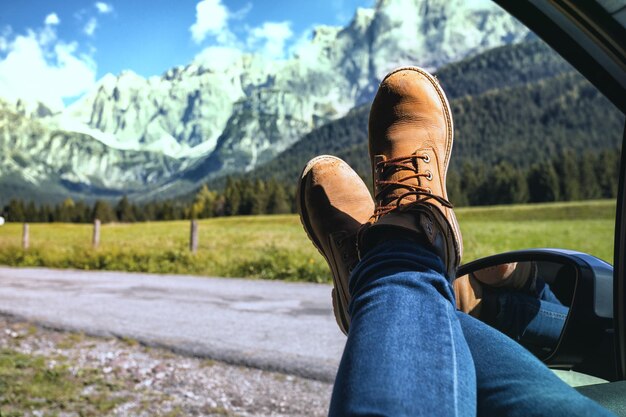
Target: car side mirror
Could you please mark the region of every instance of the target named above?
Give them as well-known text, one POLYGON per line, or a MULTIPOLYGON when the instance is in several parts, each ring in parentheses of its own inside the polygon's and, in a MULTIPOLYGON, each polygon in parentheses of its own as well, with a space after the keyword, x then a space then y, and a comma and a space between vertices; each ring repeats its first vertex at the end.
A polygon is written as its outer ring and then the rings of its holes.
POLYGON ((524 346, 550 367, 574 370, 609 380, 615 379, 615 362, 613 342, 613 269, 611 265, 589 254, 559 249, 531 249, 494 255, 474 261, 459 268, 456 279, 453 283, 458 308, 504 333, 524 346))

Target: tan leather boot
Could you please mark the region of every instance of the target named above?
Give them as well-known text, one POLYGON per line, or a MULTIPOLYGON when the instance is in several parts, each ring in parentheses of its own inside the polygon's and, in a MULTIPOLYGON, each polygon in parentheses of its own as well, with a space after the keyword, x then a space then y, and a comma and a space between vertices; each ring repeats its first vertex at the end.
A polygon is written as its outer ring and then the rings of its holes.
POLYGON ((513 262, 486 268, 458 277, 453 283, 454 290, 456 299, 457 309, 473 316, 481 319, 483 292, 483 286, 507 289, 514 291, 521 291, 525 288, 530 291, 535 285, 537 273, 537 268, 534 262, 513 262))
POLYGON ((423 236, 443 260, 449 277, 453 277, 462 257, 462 240, 460 230, 446 192, 446 176, 453 143, 453 123, 450 108, 444 92, 434 77, 424 70, 416 67, 405 67, 393 71, 383 79, 371 108, 369 123, 369 150, 373 173, 376 206, 374 214, 359 235, 359 248, 362 253, 389 233, 391 229, 399 230, 407 236, 416 235, 423 236))
POLYGON ((505 288, 515 290, 520 290, 530 285, 534 287, 534 282, 536 279, 536 264, 533 262, 516 262, 512 263, 503 264, 492 267, 482 269, 477 271, 473 274, 476 279, 482 283, 498 288, 505 288), (532 280, 531 284, 528 280, 532 280))
POLYGON ((333 281, 332 299, 335 316, 340 329, 347 335, 350 319, 347 311, 350 300, 348 284, 350 273, 358 261, 356 245, 357 232, 374 212, 374 203, 367 187, 360 177, 342 160, 333 156, 323 155, 310 160, 301 174, 298 190, 297 206, 303 226, 308 236, 327 262, 331 270, 333 281))
POLYGON ((453 287, 455 295, 457 309, 463 312, 471 315, 477 318, 480 318, 482 298, 482 284, 472 276, 467 274, 457 278, 453 282, 453 287))

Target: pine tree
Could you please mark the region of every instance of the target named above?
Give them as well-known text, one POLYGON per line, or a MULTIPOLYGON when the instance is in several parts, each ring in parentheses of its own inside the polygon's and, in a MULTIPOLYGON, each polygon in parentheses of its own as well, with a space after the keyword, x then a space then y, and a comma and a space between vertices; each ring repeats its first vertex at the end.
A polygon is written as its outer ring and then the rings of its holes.
POLYGON ((105 201, 101 200, 97 200, 94 205, 91 218, 92 220, 99 219, 103 223, 107 223, 111 222, 116 221, 115 213, 109 203, 105 201))
POLYGON ((85 223, 89 222, 90 217, 91 209, 84 201, 78 201, 75 205, 74 209, 74 213, 72 217, 73 222, 81 223, 85 223))
POLYGON ((559 179, 552 163, 550 162, 546 162, 539 164, 537 164, 530 169, 527 176, 528 180, 528 185, 531 202, 543 202, 558 201, 560 196, 560 190, 559 179))
POLYGON ((268 185, 269 197, 267 209, 267 214, 280 214, 289 213, 291 209, 287 195, 283 186, 272 179, 268 185))
POLYGON ((463 164, 461 171, 461 190, 467 197, 467 201, 470 206, 488 204, 487 200, 488 196, 483 194, 484 192, 483 185, 487 179, 486 168, 481 164, 473 164, 468 162, 468 163, 463 164))
POLYGON ((68 222, 72 221, 72 218, 74 213, 75 203, 69 196, 60 204, 56 205, 54 211, 55 221, 60 222, 68 222))
POLYGON ((38 222, 42 220, 40 220, 38 211, 34 201, 31 200, 27 205, 25 209, 25 218, 27 222, 38 222))
POLYGON ((238 181, 238 187, 241 198, 237 214, 244 215, 248 215, 252 213, 253 203, 255 196, 253 185, 250 180, 244 178, 238 181))
POLYGON ((173 208, 172 213, 172 220, 181 220, 186 218, 185 215, 185 209, 184 205, 181 204, 176 202, 173 202, 172 207, 173 208))
POLYGON ((257 179, 254 184, 254 188, 252 197, 251 214, 257 215, 266 213, 267 211, 268 198, 266 185, 261 179, 257 179))
POLYGON ((194 201, 191 206, 189 212, 189 218, 208 218, 214 216, 214 209, 215 201, 217 198, 217 193, 208 189, 208 187, 205 183, 196 194, 194 198, 194 201))
POLYGON ((135 222, 135 216, 131 205, 126 195, 124 195, 117 204, 115 209, 116 215, 119 221, 124 222, 135 222))
POLYGON ((517 204, 526 202, 528 199, 528 187, 526 179, 524 175, 507 162, 504 162, 497 165, 493 170, 490 176, 490 180, 485 183, 485 193, 488 197, 484 200, 492 204, 517 204))
POLYGON ((604 198, 617 198, 618 180, 618 173, 620 161, 620 149, 610 150, 601 152, 598 157, 598 162, 596 166, 596 173, 601 191, 601 196, 604 198))
POLYGON ((560 193, 562 200, 568 201, 579 200, 581 197, 579 180, 580 176, 578 162, 573 151, 569 150, 564 150, 557 160, 555 166, 560 182, 560 193))
POLYGON ((48 204, 42 204, 44 205, 40 206, 38 215, 39 219, 43 222, 53 222, 54 220, 53 210, 51 208, 48 204))
POLYGON ((580 177, 579 181, 580 185, 580 194, 582 199, 597 199, 601 197, 602 193, 601 186, 598 178, 596 174, 596 167, 598 163, 598 159, 596 155, 590 151, 586 151, 582 156, 579 164, 580 170, 580 177))
POLYGON ((166 200, 156 204, 156 220, 175 220, 175 210, 172 201, 166 200))
POLYGON ((25 213, 25 209, 23 201, 20 199, 12 199, 9 203, 5 210, 7 213, 7 221, 14 222, 23 222, 26 220, 25 213))
POLYGON ((224 192, 224 215, 230 216, 238 214, 240 209, 241 201, 241 194, 238 182, 229 176, 226 181, 226 184, 224 192))
POLYGON ((226 211, 226 200, 223 194, 221 195, 217 195, 214 205, 213 211, 214 211, 215 216, 225 216, 226 214, 225 209, 226 211))
POLYGON ((464 206, 468 205, 468 200, 467 196, 463 191, 461 187, 461 180, 459 175, 456 171, 448 172, 447 180, 446 189, 447 187, 450 202, 455 206, 464 206))
MULTIPOLYGON (((295 184, 291 183, 290 184, 285 186, 285 189, 289 204, 290 204, 290 212, 292 213, 296 213, 297 211, 296 197, 297 195, 297 187, 295 184)), ((371 181, 368 182, 371 183, 371 181)))

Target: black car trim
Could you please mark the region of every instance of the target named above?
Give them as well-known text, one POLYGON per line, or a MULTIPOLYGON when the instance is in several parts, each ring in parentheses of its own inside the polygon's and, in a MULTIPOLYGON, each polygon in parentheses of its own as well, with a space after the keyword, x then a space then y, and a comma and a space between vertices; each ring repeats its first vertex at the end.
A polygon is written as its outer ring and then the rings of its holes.
POLYGON ((626 125, 625 127, 622 144, 616 213, 615 228, 614 251, 614 306, 615 334, 616 355, 617 367, 617 378, 621 380, 625 379, 626 375, 626 261, 626 217, 625 213, 626 207, 626 154, 623 150, 626 145, 626 125))

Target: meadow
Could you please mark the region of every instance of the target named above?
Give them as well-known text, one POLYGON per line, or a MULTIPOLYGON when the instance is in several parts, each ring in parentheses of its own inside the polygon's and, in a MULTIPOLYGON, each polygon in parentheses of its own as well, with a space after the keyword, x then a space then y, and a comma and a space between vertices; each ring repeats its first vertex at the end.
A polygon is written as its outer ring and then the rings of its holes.
MULTIPOLYGON (((102 226, 100 246, 95 249, 91 247, 92 224, 36 223, 30 225, 30 246, 26 251, 21 248, 22 224, 8 223, 0 227, 0 264, 12 266, 34 266, 91 270, 112 270, 138 272, 168 273, 317 282, 330 282, 330 276, 325 262, 306 237, 297 215, 274 215, 213 218, 199 221, 199 244, 197 253, 193 254, 189 251, 189 221, 135 223, 131 224, 107 224, 102 226)), ((580 202, 460 208, 456 210, 464 239, 465 252, 463 262, 510 250, 538 247, 558 247, 587 252, 612 263, 615 208, 615 201, 601 200, 580 202)))

